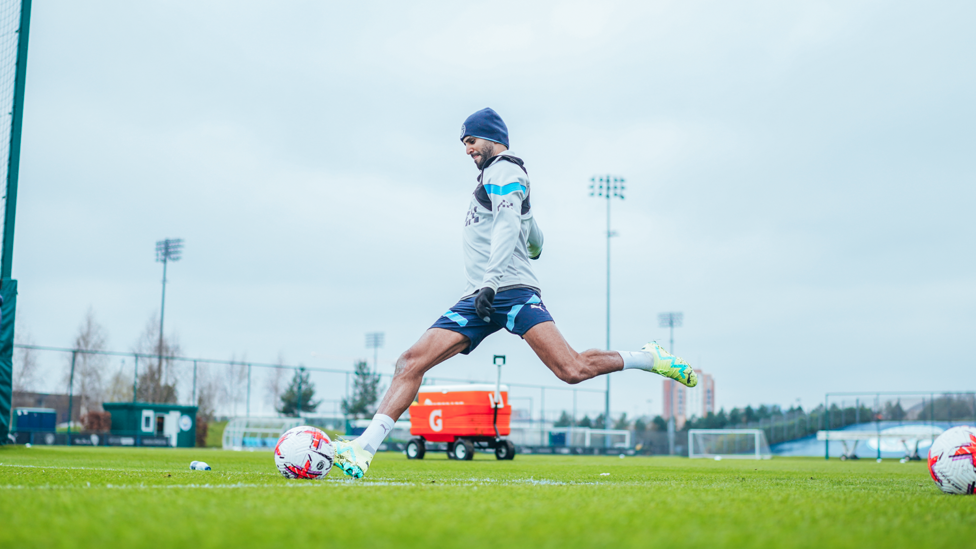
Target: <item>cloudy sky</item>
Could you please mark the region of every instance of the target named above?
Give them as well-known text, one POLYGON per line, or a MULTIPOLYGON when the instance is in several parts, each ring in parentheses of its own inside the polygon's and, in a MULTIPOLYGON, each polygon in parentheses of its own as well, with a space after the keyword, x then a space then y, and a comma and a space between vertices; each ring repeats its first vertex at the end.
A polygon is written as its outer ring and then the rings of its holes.
MULTIPOLYGON (((366 355, 364 333, 386 332, 378 368, 384 373, 463 290, 460 231, 476 172, 458 140, 460 123, 472 112, 490 105, 507 120, 514 152, 524 158, 533 182, 533 205, 547 239, 538 267, 544 301, 576 349, 605 346, 606 270, 605 203, 588 195, 589 177, 609 173, 627 178, 626 200, 612 203, 612 347, 629 350, 669 335, 656 321, 660 311, 682 311, 686 322, 675 333, 676 352, 715 376, 719 406, 816 404, 827 391, 973 390, 976 295, 974 148, 976 120, 976 6, 967 2, 734 2, 386 3, 364 6, 333 2, 35 2, 32 18, 14 273, 19 282, 21 331, 40 345, 69 346, 89 307, 108 333, 110 349, 130 350, 160 304, 161 265, 154 262, 154 243, 167 236, 186 239, 184 258, 170 267, 165 324, 189 356, 274 362, 345 369, 366 355)), ((473 353, 437 367, 435 375, 475 380, 492 379, 491 356, 507 354, 506 381, 560 385, 519 338, 499 333, 473 353)), ((646 373, 612 375, 613 411, 634 414, 660 411, 662 382, 646 373)), ((313 376, 324 399, 336 399, 344 390, 343 376, 313 376)), ((546 391, 546 409, 570 408, 571 392, 546 391)), ((580 411, 600 411, 601 395, 579 394, 580 411)), ((41 363, 52 373, 64 359, 45 352, 41 363)), ((255 387, 254 407, 269 410, 255 387)))

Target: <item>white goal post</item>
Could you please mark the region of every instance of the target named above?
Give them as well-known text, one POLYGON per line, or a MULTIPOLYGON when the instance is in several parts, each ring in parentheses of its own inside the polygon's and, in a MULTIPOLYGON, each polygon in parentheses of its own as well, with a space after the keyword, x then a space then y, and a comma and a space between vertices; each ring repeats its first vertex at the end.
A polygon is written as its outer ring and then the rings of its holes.
POLYGON ((760 459, 770 459, 772 455, 763 430, 757 429, 690 429, 688 433, 689 458, 703 458, 760 459))
POLYGON ((222 445, 224 450, 273 450, 279 437, 288 429, 302 425, 304 420, 299 418, 278 418, 241 417, 230 419, 225 427, 222 438, 222 445))

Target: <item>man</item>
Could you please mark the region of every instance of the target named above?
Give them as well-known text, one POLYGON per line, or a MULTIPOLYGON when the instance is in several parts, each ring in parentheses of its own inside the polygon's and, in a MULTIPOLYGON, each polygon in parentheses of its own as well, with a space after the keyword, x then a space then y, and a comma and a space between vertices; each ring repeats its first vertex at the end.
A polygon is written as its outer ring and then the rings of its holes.
POLYGON ((470 115, 462 126, 461 140, 480 173, 463 226, 463 244, 467 286, 461 300, 435 322, 414 345, 399 357, 392 382, 369 426, 360 437, 352 441, 337 441, 335 463, 348 475, 359 479, 365 474, 376 450, 393 427, 395 420, 412 404, 427 370, 459 353, 468 354, 487 336, 503 328, 523 338, 548 368, 562 381, 575 384, 602 374, 635 368, 663 375, 690 387, 697 385, 697 375, 685 361, 666 352, 657 343, 647 343, 640 352, 590 350, 578 354, 565 340, 541 300, 540 286, 529 261, 538 259, 542 252, 543 236, 534 217, 530 201, 531 188, 524 162, 510 152, 507 126, 494 110, 487 108, 470 115))

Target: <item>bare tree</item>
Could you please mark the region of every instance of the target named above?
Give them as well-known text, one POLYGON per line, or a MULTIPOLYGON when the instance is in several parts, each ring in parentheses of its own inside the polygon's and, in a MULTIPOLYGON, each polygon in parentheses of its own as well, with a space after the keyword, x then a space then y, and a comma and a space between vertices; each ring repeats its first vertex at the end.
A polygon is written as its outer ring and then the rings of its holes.
POLYGON ((266 379, 265 391, 266 401, 273 409, 277 409, 282 395, 287 384, 288 369, 284 367, 285 363, 283 356, 279 354, 276 364, 281 367, 274 368, 270 374, 266 379))
POLYGON ((134 352, 151 356, 139 358, 137 392, 137 399, 142 402, 159 403, 177 403, 177 398, 176 384, 173 380, 174 361, 168 357, 179 356, 182 352, 178 342, 174 336, 164 337, 161 348, 159 344, 159 319, 154 313, 150 318, 143 332, 138 339, 134 348, 134 352))
POLYGON ((213 420, 216 414, 218 402, 221 395, 221 385, 220 380, 213 370, 213 366, 199 369, 197 377, 197 395, 198 417, 208 421, 213 420))
POLYGON ((104 394, 104 398, 106 402, 124 402, 131 401, 132 397, 133 378, 131 372, 132 366, 128 364, 124 359, 120 364, 119 370, 112 375, 105 387, 104 394))
MULTIPOLYGON (((74 360, 73 390, 80 402, 80 412, 82 417, 90 411, 102 411, 101 405, 103 394, 102 374, 107 363, 107 356, 96 353, 105 350, 107 338, 104 330, 95 319, 93 309, 89 308, 79 328, 73 346, 77 353, 74 360)), ((69 355, 65 364, 64 373, 64 382, 66 386, 71 382, 71 367, 72 357, 69 355)))
POLYGON ((224 405, 231 410, 232 415, 237 416, 237 405, 244 399, 247 379, 247 374, 246 355, 242 355, 240 359, 236 359, 236 355, 232 355, 230 362, 226 367, 226 374, 222 388, 224 405))
MULTIPOLYGON (((38 378, 36 350, 19 347, 16 347, 14 351, 13 370, 13 378, 12 383, 14 392, 30 392, 36 389, 38 378)), ((20 323, 18 318, 18 325, 15 332, 15 343, 19 345, 33 345, 34 343, 29 333, 24 325, 20 323)))

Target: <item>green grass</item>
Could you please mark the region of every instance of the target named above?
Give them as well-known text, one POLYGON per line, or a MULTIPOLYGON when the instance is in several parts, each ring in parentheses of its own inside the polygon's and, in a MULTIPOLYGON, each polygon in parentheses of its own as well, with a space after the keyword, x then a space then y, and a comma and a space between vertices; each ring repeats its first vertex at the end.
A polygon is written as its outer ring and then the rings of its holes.
POLYGON ((850 462, 782 458, 769 461, 711 461, 670 458, 565 457, 520 456, 508 463, 480 453, 473 462, 449 461, 439 452, 422 461, 409 461, 397 453, 380 454, 366 480, 349 482, 336 469, 325 481, 289 481, 278 475, 270 454, 212 450, 0 446, 0 547, 364 547, 553 548, 592 547, 802 547, 831 548, 967 546, 976 534, 976 497, 942 495, 929 478, 924 463, 850 462), (188 470, 192 459, 206 460, 215 469, 210 472, 188 470))

